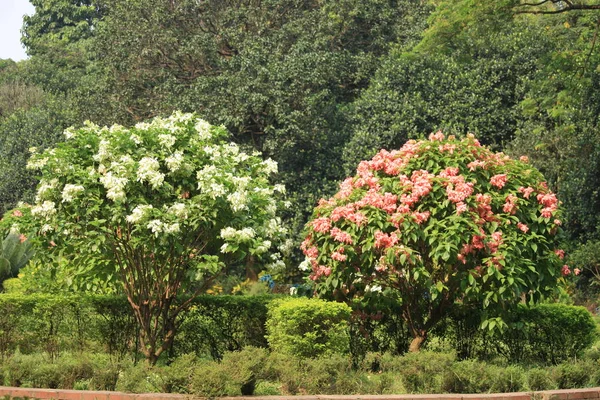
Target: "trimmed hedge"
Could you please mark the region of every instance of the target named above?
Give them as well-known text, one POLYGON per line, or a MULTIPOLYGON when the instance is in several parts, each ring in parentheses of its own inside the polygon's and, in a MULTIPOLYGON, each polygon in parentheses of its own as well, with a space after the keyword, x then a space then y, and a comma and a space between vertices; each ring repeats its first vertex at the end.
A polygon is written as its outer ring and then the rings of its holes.
MULTIPOLYGON (((84 350, 103 351, 120 359, 130 355, 136 356, 138 329, 127 298, 118 296, 75 296, 36 294, 32 295, 0 294, 0 357, 4 358, 19 349, 23 354, 43 352, 54 358, 62 352, 79 352, 84 350)), ((277 296, 214 296, 206 295, 196 298, 191 309, 182 316, 181 324, 173 347, 170 352, 170 357, 192 352, 198 355, 221 359, 225 352, 239 350, 246 346, 267 347, 265 324, 267 316, 267 304, 277 296)))
MULTIPOLYGON (((4 359, 19 350, 23 354, 43 352, 53 359, 63 352, 75 353, 84 351, 105 352, 119 360, 129 357, 136 358, 137 342, 137 327, 127 300, 123 297, 107 296, 73 296, 36 294, 32 295, 0 294, 0 358, 4 359)), ((447 344, 454 348, 459 359, 474 358, 486 359, 503 358, 510 362, 557 364, 580 356, 598 337, 594 320, 585 308, 558 304, 543 304, 530 308, 522 305, 510 315, 509 328, 499 335, 479 330, 480 314, 475 310, 458 306, 442 326, 430 336, 431 342, 447 344)), ((240 350, 246 346, 267 347, 267 316, 269 304, 281 296, 217 296, 205 295, 196 299, 190 311, 181 316, 180 327, 173 346, 168 355, 170 359, 188 353, 220 360, 226 352, 240 350)), ((402 354, 406 352, 409 337, 399 314, 390 311, 379 315, 374 319, 354 314, 351 318, 346 306, 336 303, 328 303, 326 316, 310 311, 302 318, 295 312, 277 317, 279 322, 271 327, 271 343, 280 350, 277 335, 303 335, 306 347, 291 352, 308 356, 318 355, 326 348, 352 353, 355 366, 367 352, 402 354), (328 339, 335 324, 339 324, 339 342, 328 339), (306 341, 307 336, 300 328, 316 332, 311 344, 306 341), (334 317, 331 310, 338 308, 339 314, 334 317), (350 335, 348 339, 348 320, 350 335)), ((315 301, 293 297, 290 304, 315 301)))
POLYGON ((507 321, 509 328, 501 333, 491 333, 479 329, 481 317, 480 312, 466 307, 457 307, 447 321, 446 329, 438 333, 450 340, 460 359, 476 358, 489 359, 501 356, 514 363, 527 362, 550 364, 556 364, 578 357, 598 339, 598 328, 590 312, 583 307, 560 304, 542 304, 532 307, 521 304, 510 315, 507 321))

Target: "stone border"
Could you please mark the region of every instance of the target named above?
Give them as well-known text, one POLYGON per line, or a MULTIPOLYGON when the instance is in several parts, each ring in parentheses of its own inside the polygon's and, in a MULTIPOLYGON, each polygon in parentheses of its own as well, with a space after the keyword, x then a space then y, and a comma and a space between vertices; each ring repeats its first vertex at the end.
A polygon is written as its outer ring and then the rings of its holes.
MULTIPOLYGON (((415 395, 333 395, 289 396, 256 396, 224 397, 220 400, 349 400, 593 400, 600 399, 600 387, 595 388, 555 390, 549 391, 507 393, 485 394, 449 394, 415 395)), ((191 395, 150 393, 139 394, 105 391, 89 391, 8 387, 0 387, 0 397, 58 400, 190 400, 195 398, 191 395)))

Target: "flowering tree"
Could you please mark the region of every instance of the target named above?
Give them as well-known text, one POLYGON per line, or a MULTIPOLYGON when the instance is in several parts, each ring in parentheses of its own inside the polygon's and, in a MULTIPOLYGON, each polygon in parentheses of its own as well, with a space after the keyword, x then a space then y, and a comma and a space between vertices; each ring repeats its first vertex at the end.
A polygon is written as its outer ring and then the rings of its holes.
POLYGON ((283 233, 280 222, 275 215, 277 207, 276 192, 283 192, 283 186, 269 185, 269 176, 278 169, 275 162, 241 152, 235 144, 225 142, 227 132, 189 114, 177 113, 166 119, 156 118, 148 123, 140 123, 130 130, 120 126, 102 128, 89 123, 81 129, 68 129, 65 133, 67 140, 53 149, 32 156, 28 167, 41 170, 42 177, 38 187, 36 204, 30 209, 41 235, 48 244, 75 260, 83 260, 81 274, 96 275, 101 268, 108 276, 115 275, 121 283, 141 329, 141 349, 150 363, 154 363, 163 351, 169 347, 175 334, 179 314, 187 308, 194 297, 204 291, 224 268, 224 261, 239 259, 250 254, 255 260, 271 258, 272 239, 283 233))
MULTIPOLYGON (((455 302, 473 303, 498 312, 526 298, 531 303, 556 289, 558 277, 571 273, 561 262, 564 253, 556 248, 556 234, 561 224, 556 196, 549 191, 540 173, 524 160, 517 161, 481 146, 472 135, 460 141, 439 132, 431 135, 429 141, 409 141, 398 151, 381 151, 370 161, 363 161, 358 165, 357 175, 342 182, 338 193, 332 199, 320 201, 313 218, 307 225, 308 234, 302 246, 306 259, 301 267, 311 270, 310 277, 316 284, 317 294, 359 304, 391 299, 400 303, 404 318, 414 338, 410 346, 410 351, 418 351, 428 332, 445 314, 455 302)), ((500 316, 483 321, 482 327, 492 329, 504 325, 500 316)))

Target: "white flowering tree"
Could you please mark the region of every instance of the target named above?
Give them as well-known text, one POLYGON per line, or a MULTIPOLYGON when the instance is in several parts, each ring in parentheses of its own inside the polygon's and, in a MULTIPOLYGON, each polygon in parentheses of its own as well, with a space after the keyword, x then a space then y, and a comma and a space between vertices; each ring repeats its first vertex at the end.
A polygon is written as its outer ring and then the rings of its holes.
POLYGON ((89 276, 115 276, 122 285, 140 327, 142 350, 151 365, 170 346, 176 332, 178 315, 187 309, 194 297, 203 292, 224 269, 226 260, 239 260, 250 255, 254 260, 278 261, 273 251, 274 243, 284 232, 276 215, 278 193, 285 191, 283 187, 269 184, 270 176, 278 170, 275 162, 241 152, 237 145, 224 141, 229 136, 225 128, 212 126, 190 114, 177 113, 166 119, 158 118, 130 129, 121 126, 101 127, 89 123, 80 129, 68 129, 65 133, 67 140, 53 149, 32 156, 28 167, 42 172, 36 200, 31 212, 42 239, 52 248, 81 263, 81 274, 89 276))

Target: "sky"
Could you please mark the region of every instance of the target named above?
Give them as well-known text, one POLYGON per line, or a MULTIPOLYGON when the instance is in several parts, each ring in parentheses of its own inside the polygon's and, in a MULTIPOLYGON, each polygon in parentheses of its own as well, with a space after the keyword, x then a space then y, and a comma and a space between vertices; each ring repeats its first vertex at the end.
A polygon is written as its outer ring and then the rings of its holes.
POLYGON ((29 2, 29 0, 0 0, 0 59, 5 59, 9 58, 18 61, 26 58, 26 53, 20 42, 21 35, 20 30, 22 26, 22 18, 25 14, 30 15, 34 13, 34 8, 29 2))

